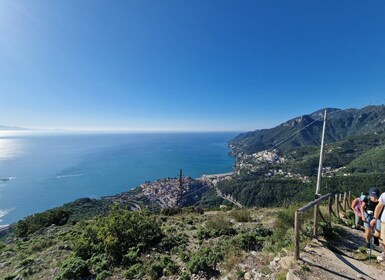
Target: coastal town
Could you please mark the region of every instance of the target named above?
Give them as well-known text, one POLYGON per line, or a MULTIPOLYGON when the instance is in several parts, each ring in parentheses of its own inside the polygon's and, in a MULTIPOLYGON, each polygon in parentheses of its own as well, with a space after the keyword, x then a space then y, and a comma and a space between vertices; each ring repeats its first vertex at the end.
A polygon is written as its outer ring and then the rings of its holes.
POLYGON ((299 179, 304 182, 309 182, 309 177, 289 171, 285 170, 281 167, 284 164, 288 162, 288 161, 285 157, 279 156, 277 150, 267 151, 269 150, 265 150, 256 153, 250 154, 243 154, 241 153, 237 155, 237 159, 234 168, 235 174, 240 175, 243 173, 252 174, 252 173, 263 172, 265 177, 271 177, 278 176, 286 178, 292 178, 299 179))
POLYGON ((140 200, 152 208, 158 208, 162 209, 169 208, 174 208, 182 206, 188 206, 199 200, 203 194, 210 188, 216 188, 217 184, 224 180, 230 180, 233 173, 221 174, 203 175, 202 177, 194 179, 190 177, 170 178, 164 178, 156 180, 153 182, 148 181, 133 189, 115 196, 104 197, 103 199, 117 201, 121 203, 129 204, 132 209, 140 209, 140 200))

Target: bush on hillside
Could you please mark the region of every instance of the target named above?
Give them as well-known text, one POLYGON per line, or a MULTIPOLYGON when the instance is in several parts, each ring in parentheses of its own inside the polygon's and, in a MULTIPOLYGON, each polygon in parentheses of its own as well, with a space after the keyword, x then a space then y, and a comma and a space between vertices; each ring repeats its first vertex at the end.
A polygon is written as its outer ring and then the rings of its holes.
POLYGON ((29 216, 24 219, 19 221, 16 225, 15 232, 18 237, 24 237, 37 231, 45 227, 53 225, 61 226, 66 224, 72 212, 57 208, 33 215, 29 216))
POLYGON ((76 255, 86 260, 95 254, 105 254, 111 265, 118 265, 122 264, 123 259, 128 262, 132 262, 134 253, 137 254, 146 250, 152 246, 158 244, 162 237, 160 226, 153 215, 146 211, 130 211, 116 206, 111 211, 109 215, 105 217, 101 217, 83 229, 82 237, 78 239, 75 245, 75 249, 76 255))
POLYGON ((86 262, 78 257, 71 257, 64 262, 61 268, 61 273, 54 279, 57 280, 78 279, 86 276, 89 275, 89 271, 86 262))
POLYGON ((216 269, 216 265, 222 260, 223 260, 223 256, 220 252, 215 252, 209 248, 203 248, 191 254, 190 259, 190 260, 187 264, 187 269, 188 269, 190 273, 196 274, 200 272, 205 272, 205 273, 213 271, 216 269))
POLYGON ((229 214, 230 217, 234 219, 238 222, 251 222, 252 220, 252 216, 251 218, 250 211, 247 209, 246 209, 242 208, 244 209, 239 209, 231 211, 229 214))

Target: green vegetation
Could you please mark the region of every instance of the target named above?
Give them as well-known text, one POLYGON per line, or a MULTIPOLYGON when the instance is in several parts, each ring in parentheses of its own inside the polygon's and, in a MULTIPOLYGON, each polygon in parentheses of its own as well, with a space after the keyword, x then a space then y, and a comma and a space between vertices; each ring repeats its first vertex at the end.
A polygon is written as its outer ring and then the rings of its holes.
POLYGON ((138 253, 146 251, 161 240, 162 235, 160 227, 155 218, 148 212, 144 211, 138 212, 126 210, 115 206, 107 217, 99 217, 96 221, 84 226, 83 232, 81 237, 75 244, 75 254, 85 260, 90 259, 96 255, 105 254, 110 265, 120 265, 124 264, 128 266, 135 264, 138 258, 138 253))
POLYGON ((262 251, 265 243, 269 245, 275 242, 272 238, 274 230, 266 227, 252 217, 256 215, 270 215, 266 222, 271 222, 276 218, 265 210, 246 209, 223 211, 209 211, 203 214, 195 208, 187 208, 174 215, 153 214, 147 211, 131 211, 115 205, 107 215, 102 215, 89 220, 80 221, 74 225, 68 223, 62 226, 50 226, 29 234, 27 238, 12 238, 6 241, 10 244, 0 243, 0 250, 7 253, 0 254, 0 261, 4 266, 0 271, 0 278, 21 276, 30 279, 45 279, 48 270, 55 268, 54 279, 107 279, 111 276, 121 279, 159 279, 164 276, 177 276, 183 279, 190 279, 193 274, 201 274, 209 277, 230 272, 236 278, 244 273, 238 266, 250 252, 262 251), (13 264, 18 264, 16 270, 13 264))
POLYGON ((39 230, 39 229, 47 227, 51 225, 56 225, 60 226, 66 224, 70 216, 70 212, 60 209, 54 209, 30 216, 22 220, 17 223, 15 231, 16 235, 20 237, 24 237, 39 230))

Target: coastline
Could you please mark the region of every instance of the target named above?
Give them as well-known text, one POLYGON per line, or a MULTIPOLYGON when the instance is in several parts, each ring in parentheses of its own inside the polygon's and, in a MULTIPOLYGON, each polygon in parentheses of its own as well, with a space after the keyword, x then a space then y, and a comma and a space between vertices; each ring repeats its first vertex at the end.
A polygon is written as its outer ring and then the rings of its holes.
POLYGON ((206 176, 210 177, 215 174, 231 171, 234 165, 234 158, 229 155, 229 141, 235 136, 231 133, 187 133, 169 134, 118 134, 95 135, 55 136, 27 137, 8 138, 12 145, 7 145, 10 154, 14 147, 27 149, 28 153, 21 153, 7 159, 9 163, 2 171, 0 178, 4 179, 13 178, 17 179, 0 182, 2 195, 0 203, 4 209, 14 209, 4 217, 2 224, 11 224, 36 213, 40 213, 72 202, 78 199, 87 197, 100 199, 106 196, 112 196, 138 188, 147 180, 154 182, 159 178, 178 177, 178 172, 181 166, 186 175, 198 179, 202 179, 206 176), (39 162, 39 164, 30 164, 34 162, 39 162), (16 160, 19 164, 13 164, 16 160))

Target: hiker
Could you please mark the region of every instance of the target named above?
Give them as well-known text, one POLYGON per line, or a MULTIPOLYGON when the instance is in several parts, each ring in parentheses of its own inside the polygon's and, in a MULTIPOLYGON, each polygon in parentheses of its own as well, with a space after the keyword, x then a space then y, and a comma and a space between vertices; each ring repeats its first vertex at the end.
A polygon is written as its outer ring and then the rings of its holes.
POLYGON ((383 251, 377 258, 377 260, 381 262, 385 260, 385 216, 383 213, 383 211, 385 203, 385 192, 383 193, 382 193, 379 199, 379 202, 375 209, 372 221, 370 223, 371 227, 375 226, 378 220, 382 221, 381 222, 381 235, 383 251))
POLYGON ((355 215, 355 224, 353 225, 353 229, 360 229, 363 224, 361 209, 362 202, 363 200, 366 196, 367 195, 363 194, 361 196, 353 200, 352 204, 351 205, 351 209, 354 211, 355 215))
MULTIPOLYGON (((380 193, 378 188, 376 187, 372 187, 369 191, 369 195, 364 198, 362 202, 361 208, 361 212, 362 216, 361 217, 364 222, 365 231, 366 247, 370 249, 370 241, 372 232, 372 228, 370 225, 370 223, 374 216, 374 211, 379 202, 378 203, 379 195, 380 193)), ((380 220, 377 220, 375 226, 374 231, 375 229, 374 236, 374 245, 378 246, 379 245, 380 229, 381 225, 380 220)))

